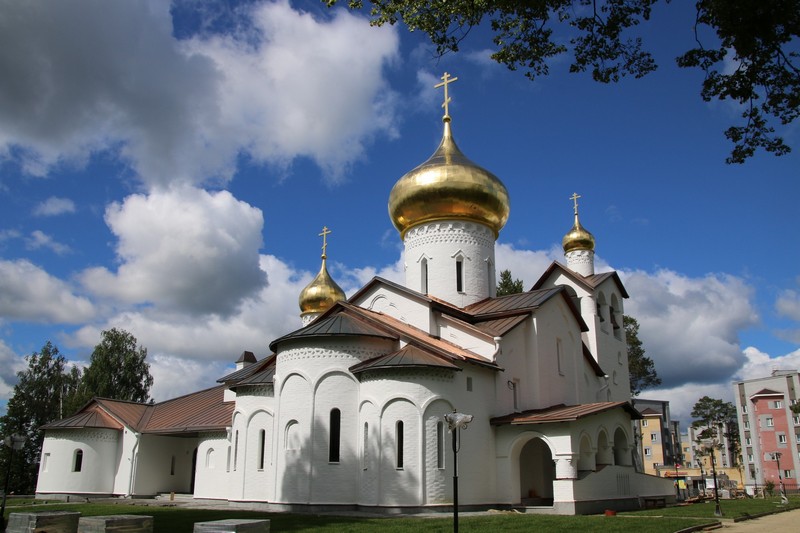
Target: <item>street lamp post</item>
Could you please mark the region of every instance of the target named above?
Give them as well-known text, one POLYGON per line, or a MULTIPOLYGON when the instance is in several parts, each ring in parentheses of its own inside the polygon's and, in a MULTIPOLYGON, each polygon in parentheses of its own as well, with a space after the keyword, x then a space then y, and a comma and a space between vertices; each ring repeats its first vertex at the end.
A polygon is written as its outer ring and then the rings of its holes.
POLYGON ((452 435, 452 447, 454 455, 453 480, 453 529, 454 533, 458 533, 458 452, 460 448, 460 429, 466 429, 468 424, 473 420, 473 415, 459 413, 455 412, 444 415, 444 419, 452 435))
POLYGON ((774 452, 773 457, 776 462, 778 472, 779 482, 779 490, 781 498, 781 504, 784 505, 788 504, 788 500, 785 494, 784 486, 782 480, 782 476, 780 466, 780 458, 782 454, 779 452, 774 452))
POLYGON ((715 509, 715 516, 719 517, 723 516, 721 511, 719 499, 719 490, 716 472, 715 463, 715 447, 713 443, 709 449, 711 456, 711 464, 714 483, 715 509))
POLYGON ((703 461, 699 458, 698 457, 697 462, 698 466, 700 470, 701 476, 701 485, 703 496, 704 499, 706 497, 705 480, 705 473, 703 469, 703 461))
POLYGON ((3 444, 10 448, 9 458, 6 467, 6 472, 2 502, 0 506, 0 523, 5 531, 5 521, 4 516, 8 491, 14 451, 17 450, 21 450, 26 440, 25 436, 15 434, 3 440, 3 444))

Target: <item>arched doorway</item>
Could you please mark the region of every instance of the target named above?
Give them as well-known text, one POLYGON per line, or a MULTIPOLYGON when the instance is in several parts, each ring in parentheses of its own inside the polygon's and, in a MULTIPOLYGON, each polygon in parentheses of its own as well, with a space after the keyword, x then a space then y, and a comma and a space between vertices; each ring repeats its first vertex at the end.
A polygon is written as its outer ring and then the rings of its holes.
POLYGON ((632 458, 628 442, 627 436, 622 428, 617 428, 614 433, 614 460, 616 465, 625 466, 630 466, 632 463, 632 458))
POLYGON ((549 446, 541 438, 533 438, 522 447, 519 458, 520 474, 520 493, 523 504, 535 506, 553 506, 553 482, 555 478, 555 467, 549 446))

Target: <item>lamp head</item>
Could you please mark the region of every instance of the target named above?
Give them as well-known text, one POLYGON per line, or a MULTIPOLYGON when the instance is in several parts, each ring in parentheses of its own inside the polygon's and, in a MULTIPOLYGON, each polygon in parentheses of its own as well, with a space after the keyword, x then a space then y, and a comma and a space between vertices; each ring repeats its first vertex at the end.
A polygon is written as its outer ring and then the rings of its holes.
POLYGON ((467 425, 473 420, 473 415, 464 414, 455 412, 444 415, 444 419, 447 424, 450 431, 457 429, 466 429, 467 425))

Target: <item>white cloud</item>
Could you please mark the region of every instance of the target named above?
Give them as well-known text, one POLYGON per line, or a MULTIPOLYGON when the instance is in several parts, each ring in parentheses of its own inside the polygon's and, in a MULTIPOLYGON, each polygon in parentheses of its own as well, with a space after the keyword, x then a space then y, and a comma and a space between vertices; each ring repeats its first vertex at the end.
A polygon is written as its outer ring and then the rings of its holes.
POLYGON ((738 332, 757 323, 757 316, 752 302, 753 290, 740 278, 723 274, 692 278, 667 270, 661 270, 654 273, 639 271, 619 272, 631 296, 625 303, 625 313, 637 319, 640 325, 639 335, 648 356, 652 358, 665 389, 687 383, 718 383, 729 379, 746 361, 739 344, 738 332))
POLYGON ((300 327, 298 297, 301 291, 313 278, 312 272, 295 272, 285 263, 272 255, 261 255, 260 267, 271 282, 243 301, 236 313, 226 317, 215 315, 191 317, 181 313, 166 312, 154 307, 129 310, 108 318, 103 322, 82 327, 66 340, 70 347, 92 347, 100 340, 100 331, 113 327, 121 328, 132 333, 141 345, 148 349, 148 358, 154 367, 154 396, 159 400, 210 386, 224 373, 225 366, 234 362, 244 350, 252 351, 260 358, 269 355, 268 343, 300 327), (189 378, 176 385, 173 381, 162 382, 184 367, 188 368, 198 364, 206 370, 200 375, 189 378))
POLYGON ((34 230, 26 240, 25 245, 28 250, 35 250, 44 248, 49 249, 58 255, 63 255, 69 253, 71 250, 69 246, 56 242, 50 236, 39 230, 34 230))
POLYGON ((6 399, 10 398, 14 386, 17 382, 16 373, 25 370, 26 366, 24 358, 17 355, 13 351, 1 338, 0 340, 0 399, 6 399))
MULTIPOLYGON (((309 157, 335 180, 348 165, 362 156, 365 142, 377 134, 394 135, 396 96, 382 79, 383 68, 396 57, 399 41, 395 28, 371 28, 367 20, 341 9, 333 10, 330 20, 317 20, 309 14, 293 10, 287 1, 264 2, 247 9, 253 31, 179 41, 173 37, 169 2, 99 2, 87 0, 66 3, 31 0, 3 4, 0 20, 0 140, 0 158, 15 158, 28 174, 43 176, 56 164, 83 165, 94 152, 116 150, 149 185, 229 180, 235 171, 237 157, 246 154, 256 161, 285 167, 298 157, 309 157)), ((44 205, 43 212, 55 207, 44 205)))
POLYGON ((89 320, 94 316, 95 310, 93 303, 86 298, 76 295, 71 287, 64 282, 50 275, 39 267, 26 260, 0 261, 0 318, 6 319, 75 324, 89 320))
POLYGON ((787 370, 800 370, 800 349, 795 350, 785 355, 772 357, 754 347, 748 347, 743 351, 747 359, 745 363, 734 376, 734 380, 741 381, 766 377, 771 375, 772 371, 776 369, 787 370))
POLYGON ((161 312, 181 311, 193 315, 211 313, 226 315, 233 313, 242 301, 257 292, 267 281, 259 265, 263 217, 260 210, 235 199, 227 190, 214 193, 190 187, 179 187, 146 195, 131 195, 122 204, 114 203, 107 208, 105 218, 111 230, 118 238, 116 249, 120 265, 115 273, 103 267, 90 268, 81 274, 82 283, 95 295, 113 298, 128 304, 155 304, 161 312))
POLYGON ((74 202, 68 198, 50 197, 36 206, 35 207, 32 213, 36 216, 54 216, 67 213, 76 213, 76 208, 74 202))
MULTIPOLYGON (((154 379, 150 394, 157 402, 163 401, 217 385, 216 380, 228 373, 226 369, 227 365, 221 362, 212 362, 189 359, 160 354, 153 356, 148 355, 148 361, 150 365, 150 372, 154 379)), ((233 363, 235 358, 228 362, 233 363)))
POLYGON ((776 309, 779 315, 795 321, 800 322, 800 292, 788 289, 781 292, 775 304, 776 309))
POLYGON ((546 251, 540 250, 536 251, 515 249, 512 244, 498 243, 495 248, 496 258, 496 269, 499 280, 499 273, 507 269, 511 271, 513 279, 522 279, 524 290, 529 290, 555 259, 563 262, 563 251, 556 246, 546 251))

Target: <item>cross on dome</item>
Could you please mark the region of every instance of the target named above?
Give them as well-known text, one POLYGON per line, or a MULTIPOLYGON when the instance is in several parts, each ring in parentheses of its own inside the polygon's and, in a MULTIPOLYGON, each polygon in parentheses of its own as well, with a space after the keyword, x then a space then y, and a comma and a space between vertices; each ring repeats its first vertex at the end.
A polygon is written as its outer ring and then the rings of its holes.
POLYGON ((574 214, 578 216, 578 200, 581 196, 576 193, 572 193, 574 194, 569 198, 574 201, 574 214))
POLYGON ((451 100, 448 93, 448 85, 458 80, 458 77, 451 77, 449 73, 445 72, 441 78, 443 81, 433 87, 436 88, 444 87, 444 102, 441 106, 445 109, 444 119, 449 120, 449 103, 451 100))
POLYGON ((326 227, 328 226, 324 226, 322 232, 318 235, 323 237, 322 254, 322 259, 326 258, 327 236, 332 232, 326 227))

